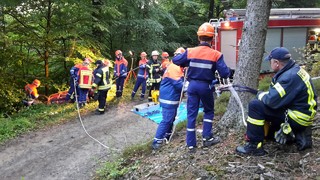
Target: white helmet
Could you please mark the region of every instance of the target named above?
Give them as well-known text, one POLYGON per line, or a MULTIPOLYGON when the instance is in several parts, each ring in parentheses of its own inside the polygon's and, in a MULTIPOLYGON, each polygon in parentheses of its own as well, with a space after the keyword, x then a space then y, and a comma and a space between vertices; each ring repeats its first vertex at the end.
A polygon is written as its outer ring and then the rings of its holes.
POLYGON ((155 51, 152 51, 151 55, 154 56, 159 56, 159 52, 157 50, 153 50, 155 51))

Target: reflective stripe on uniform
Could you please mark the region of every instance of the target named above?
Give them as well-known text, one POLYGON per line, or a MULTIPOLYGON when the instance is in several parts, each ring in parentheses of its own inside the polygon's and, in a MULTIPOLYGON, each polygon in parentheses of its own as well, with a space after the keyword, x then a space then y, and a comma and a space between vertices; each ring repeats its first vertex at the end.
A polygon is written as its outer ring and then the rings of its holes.
POLYGON ((316 105, 316 101, 314 99, 314 95, 315 97, 312 86, 310 82, 310 76, 305 70, 301 68, 297 73, 298 77, 299 75, 300 77, 304 82, 308 90, 307 89, 308 97, 308 104, 310 105, 309 110, 311 113, 311 119, 313 119, 316 113, 316 110, 314 108, 316 105))
POLYGON ((276 83, 273 87, 276 89, 280 96, 282 98, 286 93, 284 89, 281 85, 280 83, 276 83))
POLYGON ((174 105, 179 104, 179 101, 172 101, 163 99, 159 99, 159 102, 163 103, 168 104, 174 105))
POLYGON ((266 120, 260 120, 249 117, 247 118, 247 122, 251 122, 249 123, 259 126, 263 126, 265 121, 266 120))
POLYGON ((212 123, 214 121, 209 119, 205 119, 202 121, 212 123))
POLYGON ((191 67, 195 67, 205 69, 211 69, 212 68, 212 64, 201 63, 195 62, 190 62, 189 66, 191 67))
POLYGON ((301 112, 288 109, 288 113, 289 117, 295 121, 299 124, 303 126, 308 126, 312 125, 312 120, 311 116, 301 113, 301 112))
POLYGON ((258 98, 261 102, 261 98, 262 99, 264 95, 268 94, 270 92, 263 92, 258 95, 258 98))
POLYGON ((154 138, 154 140, 158 141, 162 141, 164 139, 154 138))
POLYGON ((193 131, 191 132, 195 131, 195 129, 187 128, 187 131, 193 131))

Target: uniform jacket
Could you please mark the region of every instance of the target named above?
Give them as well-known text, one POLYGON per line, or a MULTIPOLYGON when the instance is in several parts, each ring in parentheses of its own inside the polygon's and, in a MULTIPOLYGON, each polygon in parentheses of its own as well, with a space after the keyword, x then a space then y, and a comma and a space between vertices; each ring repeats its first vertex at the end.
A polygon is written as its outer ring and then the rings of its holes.
POLYGON ((157 60, 153 61, 155 60, 152 60, 152 59, 148 61, 149 75, 149 81, 152 83, 160 83, 161 79, 161 65, 159 61, 157 60), (156 69, 160 70, 157 73, 156 69))
POLYGON ((138 76, 137 74, 138 78, 140 78, 147 79, 149 75, 149 73, 147 65, 147 59, 143 59, 139 61, 139 65, 138 76))
POLYGON ((71 77, 77 81, 79 78, 79 70, 84 66, 81 64, 77 64, 71 68, 70 73, 71 77))
POLYGON ((317 96, 309 75, 304 69, 300 67, 292 60, 290 60, 287 65, 278 72, 277 72, 273 78, 270 86, 268 92, 258 94, 258 99, 262 101, 266 105, 274 109, 281 109, 288 110, 288 116, 293 120, 303 126, 307 126, 312 125, 312 120, 316 114, 317 104, 316 100, 317 96))
POLYGON ((127 75, 127 67, 128 63, 126 59, 123 56, 120 60, 116 59, 115 61, 114 70, 114 77, 126 77, 127 75))
POLYGON ((94 84, 93 82, 92 87, 96 88, 96 86, 98 90, 107 90, 111 88, 110 78, 109 67, 107 66, 103 66, 103 64, 100 64, 94 71, 94 84))
POLYGON ((222 53, 211 48, 209 44, 203 43, 198 46, 193 48, 189 48, 182 54, 176 55, 178 56, 173 57, 173 63, 185 67, 189 66, 187 75, 189 80, 193 80, 204 81, 210 83, 215 79, 215 71, 217 70, 219 74, 222 78, 228 78, 230 72, 224 61, 222 53))
POLYGON ((159 101, 161 106, 165 108, 176 108, 178 107, 180 98, 181 92, 183 85, 183 73, 180 67, 172 63, 170 63, 167 67, 167 69, 164 74, 160 86, 160 90, 159 101))
POLYGON ((25 90, 26 92, 28 97, 34 99, 38 98, 39 96, 36 85, 32 84, 28 84, 25 86, 25 90))

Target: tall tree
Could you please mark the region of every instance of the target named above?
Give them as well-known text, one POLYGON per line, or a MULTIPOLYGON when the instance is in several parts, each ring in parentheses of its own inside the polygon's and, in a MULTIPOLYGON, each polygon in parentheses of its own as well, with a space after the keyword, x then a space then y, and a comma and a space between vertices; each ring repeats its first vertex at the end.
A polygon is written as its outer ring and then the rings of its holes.
MULTIPOLYGON (((269 18, 271 6, 271 0, 248 0, 247 5, 246 15, 246 19, 243 26, 241 42, 239 52, 239 60, 234 76, 234 84, 239 84, 253 88, 257 89, 258 85, 258 79, 260 71, 260 68, 263 57, 264 51, 264 47, 267 31, 267 25, 269 18)), ((242 126, 242 116, 240 108, 238 103, 234 97, 232 96, 229 101, 227 111, 219 123, 219 127, 225 130, 221 132, 226 132, 228 128, 238 128, 242 126)), ((239 94, 243 107, 247 107, 249 102, 253 97, 251 94, 243 92, 239 92, 239 94)))

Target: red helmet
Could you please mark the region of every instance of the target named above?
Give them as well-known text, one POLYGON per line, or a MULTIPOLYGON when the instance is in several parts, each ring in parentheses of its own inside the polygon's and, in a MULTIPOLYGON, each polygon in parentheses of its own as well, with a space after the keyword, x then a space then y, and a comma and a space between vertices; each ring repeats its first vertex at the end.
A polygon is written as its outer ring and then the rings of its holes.
POLYGON ((211 24, 206 22, 207 23, 202 24, 199 28, 197 32, 198 37, 199 36, 202 36, 213 37, 215 33, 215 29, 214 28, 211 24))
POLYGON ((85 64, 89 65, 92 61, 90 58, 86 58, 83 60, 83 64, 85 64))
POLYGON ((140 55, 140 57, 145 56, 143 57, 147 56, 147 53, 146 52, 142 52, 140 55))
POLYGON ((122 51, 120 50, 116 50, 115 55, 117 56, 122 54, 122 51))
POLYGON ((33 83, 34 85, 38 87, 39 87, 41 83, 40 80, 36 79, 33 81, 33 83))
POLYGON ((169 56, 170 55, 166 52, 162 52, 162 53, 161 57, 164 58, 168 58, 169 56))

